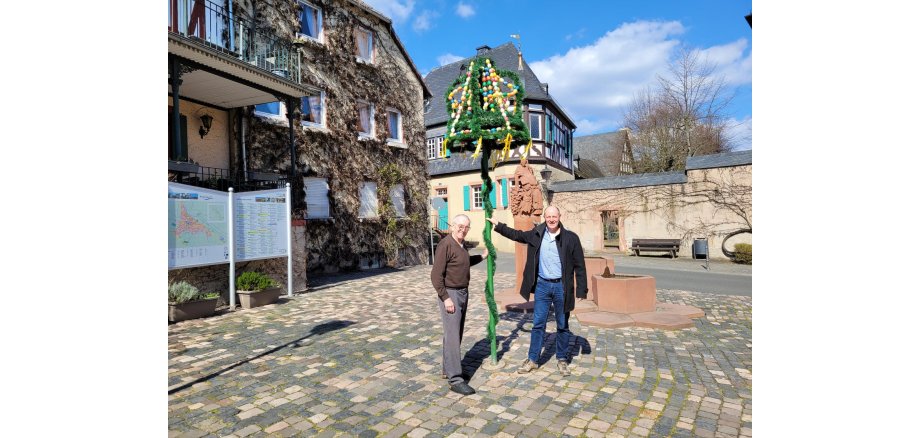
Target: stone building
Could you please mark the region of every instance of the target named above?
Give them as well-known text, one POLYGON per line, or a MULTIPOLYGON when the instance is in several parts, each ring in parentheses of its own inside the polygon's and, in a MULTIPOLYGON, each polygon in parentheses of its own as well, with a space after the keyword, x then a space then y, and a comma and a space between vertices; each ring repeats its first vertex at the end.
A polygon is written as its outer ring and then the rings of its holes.
MULTIPOLYGON (((306 289, 308 273, 427 263, 428 181, 422 100, 432 96, 395 32, 390 20, 359 0, 281 0, 239 1, 173 0, 169 2, 169 180, 226 191, 231 186, 236 191, 282 186, 289 182, 292 188, 295 291, 306 289)), ((169 280, 193 279, 205 288, 227 290, 227 264, 170 271, 169 280)), ((239 263, 235 270, 260 269, 281 280, 287 268, 284 259, 239 263)))

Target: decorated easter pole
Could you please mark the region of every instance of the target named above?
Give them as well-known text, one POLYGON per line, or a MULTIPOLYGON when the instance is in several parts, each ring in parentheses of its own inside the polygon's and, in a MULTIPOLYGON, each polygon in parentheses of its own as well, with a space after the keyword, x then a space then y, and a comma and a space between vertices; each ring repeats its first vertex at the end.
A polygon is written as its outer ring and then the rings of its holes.
MULTIPOLYGON (((491 59, 478 57, 471 61, 466 73, 457 78, 447 92, 446 101, 449 116, 445 138, 444 147, 452 152, 473 151, 473 158, 481 156, 480 168, 482 183, 482 198, 486 218, 492 218, 493 207, 490 197, 494 184, 489 176, 490 160, 492 165, 510 158, 511 148, 523 145, 531 146, 530 136, 522 114, 523 88, 517 75, 512 72, 494 68, 491 59)), ((488 250, 485 294, 490 316, 487 333, 490 344, 491 366, 497 366, 496 328, 498 317, 494 295, 494 276, 496 251, 491 239, 492 223, 485 220, 483 239, 488 250)))

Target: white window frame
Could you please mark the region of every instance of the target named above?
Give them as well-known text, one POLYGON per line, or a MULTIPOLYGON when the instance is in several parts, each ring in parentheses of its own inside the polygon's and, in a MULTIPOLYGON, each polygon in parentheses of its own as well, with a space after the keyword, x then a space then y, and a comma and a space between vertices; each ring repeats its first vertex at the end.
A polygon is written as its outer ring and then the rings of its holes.
POLYGON ((331 211, 329 199, 329 186, 327 178, 311 177, 303 177, 305 196, 304 201, 307 206, 307 210, 304 216, 305 219, 331 219, 331 211), (311 208, 311 204, 319 207, 311 208))
MULTIPOLYGON (((318 123, 303 120, 302 115, 301 116, 301 125, 305 127, 315 127, 322 128, 326 126, 326 111, 325 92, 321 90, 319 91, 320 101, 320 122, 318 123)), ((301 98, 301 105, 303 104, 303 100, 308 98, 311 96, 305 96, 301 98)), ((303 110, 301 106, 301 114, 303 110)))
POLYGON ((471 199, 471 209, 480 209, 480 210, 484 208, 482 196, 482 185, 481 184, 477 185, 471 185, 470 195, 471 199), (478 198, 478 204, 476 203, 478 198))
MULTIPOLYGON (((297 33, 297 37, 317 42, 323 45, 324 41, 323 9, 319 7, 312 3, 303 1, 299 1, 301 7, 308 7, 314 9, 317 13, 317 26, 318 28, 316 37, 304 34, 298 31, 297 33)), ((303 28, 302 22, 300 22, 300 28, 303 28)))
POLYGON ((438 187, 436 188, 435 189, 435 196, 444 197, 448 196, 447 195, 447 188, 445 187, 438 187))
POLYGON ((528 129, 532 139, 535 140, 541 140, 544 138, 543 131, 545 123, 545 119, 544 114, 540 113, 530 112, 528 115, 528 129), (532 121, 534 116, 538 116, 538 123, 540 126, 538 130, 539 136, 533 136, 532 121))
POLYGON ((386 124, 388 135, 387 142, 392 145, 403 145, 403 118, 401 113, 398 109, 394 108, 386 108, 386 124), (397 130, 396 137, 388 137, 392 134, 390 131, 390 113, 395 113, 397 117, 397 130))
POLYGON ((372 139, 375 135, 375 108, 374 104, 364 100, 358 100, 356 103, 355 108, 358 113, 358 120, 360 124, 360 112, 358 108, 358 104, 364 104, 368 105, 369 109, 369 116, 370 132, 368 133, 359 130, 361 126, 357 127, 358 131, 358 135, 359 139, 372 139))
POLYGON ((359 200, 359 208, 358 217, 362 219, 371 219, 379 217, 379 203, 377 193, 377 186, 376 182, 370 181, 364 181, 360 187, 359 200), (372 214, 368 214, 368 210, 372 209, 372 214))
POLYGON ((407 217, 406 210, 406 195, 405 187, 402 183, 398 183, 391 186, 389 193, 391 206, 393 207, 394 215, 398 218, 403 218, 407 217), (397 203, 397 199, 401 200, 401 202, 397 203))
POLYGON ((356 55, 356 59, 360 62, 368 63, 373 64, 375 61, 375 39, 373 31, 365 27, 361 26, 357 26, 355 32, 355 43, 356 55), (363 32, 367 33, 370 45, 369 50, 369 58, 362 57, 358 45, 358 38, 357 36, 358 32, 363 32))
POLYGON ((427 154, 429 160, 441 158, 445 156, 443 152, 443 146, 444 136, 439 136, 426 139, 427 154), (432 154, 432 147, 436 148, 434 150, 434 154, 432 154))

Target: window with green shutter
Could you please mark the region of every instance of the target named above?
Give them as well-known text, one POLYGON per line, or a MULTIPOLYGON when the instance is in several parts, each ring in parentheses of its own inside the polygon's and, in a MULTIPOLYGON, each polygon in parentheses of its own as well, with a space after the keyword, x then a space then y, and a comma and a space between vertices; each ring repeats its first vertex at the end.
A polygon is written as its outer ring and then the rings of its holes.
POLYGON ((463 186, 463 199, 464 211, 470 211, 470 186, 463 186))

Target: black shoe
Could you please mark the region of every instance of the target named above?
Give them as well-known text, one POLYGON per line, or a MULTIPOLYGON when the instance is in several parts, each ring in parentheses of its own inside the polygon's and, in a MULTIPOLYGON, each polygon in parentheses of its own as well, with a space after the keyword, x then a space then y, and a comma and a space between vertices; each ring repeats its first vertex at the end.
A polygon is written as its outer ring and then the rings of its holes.
POLYGON ((466 383, 461 382, 455 385, 451 385, 450 388, 451 391, 458 393, 462 395, 471 395, 475 393, 475 390, 466 383))

